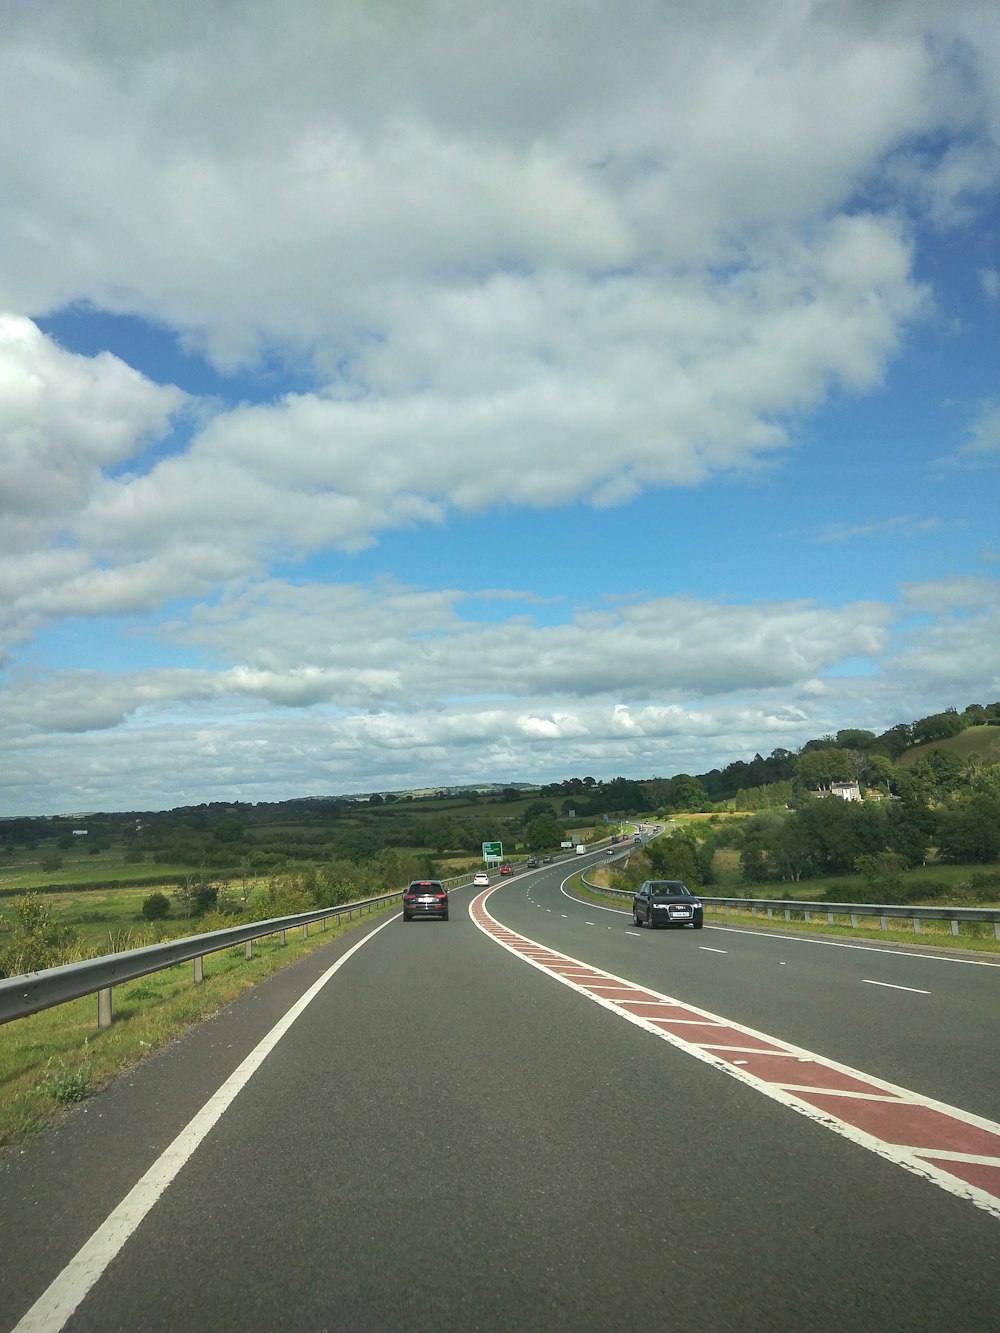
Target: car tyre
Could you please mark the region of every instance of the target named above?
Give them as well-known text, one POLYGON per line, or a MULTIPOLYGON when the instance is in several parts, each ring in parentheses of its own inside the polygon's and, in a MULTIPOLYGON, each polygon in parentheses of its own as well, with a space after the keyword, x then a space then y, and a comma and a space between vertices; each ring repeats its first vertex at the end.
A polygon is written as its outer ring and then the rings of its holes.
POLYGON ((641 927, 641 922, 639 918, 638 912, 636 908, 633 908, 633 925, 637 928, 641 927))
POLYGON ((699 930, 703 928, 703 921, 700 920, 693 923, 695 929, 699 930))

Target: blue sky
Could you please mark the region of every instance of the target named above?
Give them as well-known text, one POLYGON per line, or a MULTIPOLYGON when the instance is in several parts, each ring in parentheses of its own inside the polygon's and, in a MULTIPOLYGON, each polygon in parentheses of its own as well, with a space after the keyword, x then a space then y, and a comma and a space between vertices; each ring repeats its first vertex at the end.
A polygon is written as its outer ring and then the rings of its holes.
POLYGON ((185 0, 164 10, 55 2, 13 10, 0 45, 0 561, 0 815, 124 809, 478 782, 695 773, 854 725, 879 730, 941 709, 1000 698, 997 597, 1000 426, 997 217, 1000 19, 980 0, 937 6, 789 0, 738 8, 501 3, 234 4, 216 12, 185 0))

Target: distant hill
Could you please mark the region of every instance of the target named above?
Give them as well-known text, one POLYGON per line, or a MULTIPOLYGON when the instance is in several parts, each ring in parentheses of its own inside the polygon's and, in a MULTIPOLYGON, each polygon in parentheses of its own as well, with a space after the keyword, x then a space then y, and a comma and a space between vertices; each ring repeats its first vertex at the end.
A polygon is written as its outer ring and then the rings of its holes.
POLYGON ((974 753, 979 755, 986 764, 1000 763, 1000 727, 988 725, 967 727, 955 736, 914 746, 902 753, 896 761, 900 767, 910 768, 926 753, 935 749, 951 750, 965 760, 974 753))

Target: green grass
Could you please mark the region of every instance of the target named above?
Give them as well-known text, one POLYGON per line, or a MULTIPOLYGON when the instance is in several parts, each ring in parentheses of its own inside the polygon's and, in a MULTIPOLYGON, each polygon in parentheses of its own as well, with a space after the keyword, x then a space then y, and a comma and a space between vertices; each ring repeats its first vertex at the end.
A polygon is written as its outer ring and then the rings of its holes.
MULTIPOLYGON (((44 1129, 71 1104, 82 1100, 198 1022, 214 1014, 267 977, 363 923, 332 922, 326 933, 314 927, 306 940, 300 931, 288 931, 284 947, 275 936, 254 942, 252 959, 246 959, 243 945, 206 956, 203 983, 193 984, 191 963, 181 964, 114 989, 114 1022, 108 1030, 97 1029, 97 996, 86 997, 0 1026, 0 1149, 44 1129)), ((390 907, 372 914, 377 917, 397 909, 390 907)))
POLYGON ((978 754, 986 764, 1000 763, 1000 726, 982 725, 967 728, 955 736, 915 746, 902 753, 896 762, 900 768, 911 768, 915 763, 932 749, 950 750, 966 761, 974 754, 978 754))
POLYGON ((125 883, 170 877, 179 881, 197 872, 190 866, 150 862, 125 864, 120 852, 105 852, 94 855, 63 853, 63 864, 58 870, 46 871, 42 868, 42 858, 52 848, 44 848, 35 853, 20 852, 15 858, 0 860, 0 898, 14 896, 31 887, 47 893, 65 886, 77 886, 81 888, 99 888, 110 883, 125 883))

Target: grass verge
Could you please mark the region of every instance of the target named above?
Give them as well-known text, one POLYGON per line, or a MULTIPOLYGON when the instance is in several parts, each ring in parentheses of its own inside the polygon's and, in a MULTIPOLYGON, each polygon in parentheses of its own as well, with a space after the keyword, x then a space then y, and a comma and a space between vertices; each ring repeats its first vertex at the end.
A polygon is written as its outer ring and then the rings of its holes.
POLYGON ((0 1026, 0 1150, 40 1132, 73 1105, 108 1084, 111 1080, 284 967, 373 919, 399 909, 393 905, 352 922, 332 921, 327 932, 314 928, 305 940, 299 931, 288 931, 284 947, 275 936, 255 941, 252 958, 247 959, 243 945, 206 956, 203 983, 193 985, 191 963, 182 964, 114 988, 114 1023, 108 1030, 97 1029, 97 997, 89 996, 0 1026))

